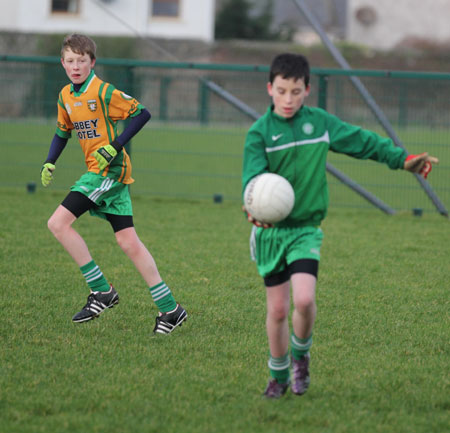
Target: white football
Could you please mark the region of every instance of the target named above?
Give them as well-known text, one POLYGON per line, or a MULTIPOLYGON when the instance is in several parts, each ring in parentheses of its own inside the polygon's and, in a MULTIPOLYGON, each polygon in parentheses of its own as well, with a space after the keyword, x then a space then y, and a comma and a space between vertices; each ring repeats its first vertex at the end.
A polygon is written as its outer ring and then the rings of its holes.
POLYGON ((244 205, 246 210, 252 217, 261 222, 270 224, 278 222, 286 218, 291 212, 293 208, 295 200, 294 190, 288 180, 278 174, 272 173, 263 173, 252 178, 247 185, 244 192, 244 205))

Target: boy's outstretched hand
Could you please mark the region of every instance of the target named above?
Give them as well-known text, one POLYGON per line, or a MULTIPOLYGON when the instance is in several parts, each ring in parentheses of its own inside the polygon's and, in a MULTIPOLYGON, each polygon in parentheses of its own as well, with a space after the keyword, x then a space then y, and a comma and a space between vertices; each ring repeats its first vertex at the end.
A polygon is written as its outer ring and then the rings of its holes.
POLYGON ((435 157, 429 156, 427 152, 425 152, 418 155, 408 155, 404 163, 404 169, 411 172, 421 174, 425 179, 432 170, 432 164, 438 164, 439 160, 435 157))
POLYGON ((243 211, 246 215, 247 216, 247 220, 253 224, 258 227, 266 228, 270 228, 273 227, 273 224, 265 223, 262 222, 257 220, 251 216, 245 208, 245 206, 241 206, 243 211))
POLYGON ((46 187, 50 184, 53 179, 53 172, 55 169, 55 165, 50 163, 45 163, 42 167, 40 172, 41 176, 41 181, 43 186, 46 187))

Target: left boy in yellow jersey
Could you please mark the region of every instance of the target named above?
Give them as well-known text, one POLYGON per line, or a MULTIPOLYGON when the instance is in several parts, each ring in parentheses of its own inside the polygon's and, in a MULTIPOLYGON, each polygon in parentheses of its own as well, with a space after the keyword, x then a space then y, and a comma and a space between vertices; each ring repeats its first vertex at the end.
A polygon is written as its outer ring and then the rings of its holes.
POLYGON ((118 294, 112 285, 108 283, 103 274, 92 258, 85 242, 72 226, 75 220, 87 211, 109 221, 114 231, 118 244, 134 264, 149 287, 151 295, 159 310, 153 333, 169 334, 186 319, 187 314, 181 305, 177 304, 169 288, 162 280, 153 257, 137 236, 133 222, 131 201, 128 185, 135 181, 131 178, 131 162, 124 146, 144 125, 150 118, 149 111, 134 98, 116 89, 96 76, 93 69, 96 61, 96 46, 93 40, 84 35, 72 34, 64 39, 61 54, 62 65, 71 82, 59 93, 57 130, 51 144, 48 156, 41 170, 41 182, 46 188, 52 180, 56 162, 73 131, 77 135, 85 157, 87 171, 71 188, 69 193, 47 222, 49 229, 78 265, 91 291, 86 304, 73 318, 73 322, 84 322, 95 318, 106 309, 115 306, 119 301, 118 294), (117 121, 129 118, 130 122, 119 136, 117 129, 117 121))

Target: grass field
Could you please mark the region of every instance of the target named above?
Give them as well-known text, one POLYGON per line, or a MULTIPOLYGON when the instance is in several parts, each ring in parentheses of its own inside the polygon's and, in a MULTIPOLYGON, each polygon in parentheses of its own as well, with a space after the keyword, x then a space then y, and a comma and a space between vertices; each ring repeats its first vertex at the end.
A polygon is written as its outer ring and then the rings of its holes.
MULTIPOLYGON (((177 431, 189 433, 270 432, 365 433, 443 433, 450 429, 449 329, 450 221, 431 212, 418 219, 407 212, 391 217, 378 211, 332 208, 323 228, 325 233, 318 287, 318 316, 315 329, 311 363, 312 384, 307 394, 300 398, 289 393, 280 401, 267 401, 260 397, 268 378, 264 290, 248 253, 249 226, 242 215, 238 203, 229 201, 160 199, 133 192, 135 223, 140 237, 154 254, 163 277, 190 315, 185 325, 169 336, 152 336, 156 308, 141 278, 115 242, 108 223, 85 215, 74 225, 87 240, 95 260, 120 293, 121 303, 92 322, 74 325, 70 317, 84 305, 88 291, 79 270, 48 231, 45 222, 64 196, 61 175, 50 188, 27 195, 24 187, 1 187, 0 266, 0 296, 2 311, 0 322, 0 433, 148 432, 177 431)), ((42 161, 42 148, 32 157, 42 161)))

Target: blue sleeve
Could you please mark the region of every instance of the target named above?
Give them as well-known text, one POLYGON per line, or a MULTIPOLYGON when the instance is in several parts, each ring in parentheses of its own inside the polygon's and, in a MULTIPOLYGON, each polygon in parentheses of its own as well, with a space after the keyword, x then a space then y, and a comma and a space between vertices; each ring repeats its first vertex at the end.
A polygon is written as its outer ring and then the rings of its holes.
POLYGON ((144 107, 137 116, 131 117, 127 126, 121 134, 117 137, 115 141, 119 142, 122 147, 134 136, 138 133, 151 117, 150 112, 144 107))
POLYGON ((67 138, 63 138, 56 134, 55 134, 51 143, 48 155, 46 159, 45 163, 50 162, 50 163, 55 164, 55 163, 61 154, 64 149, 66 145, 68 140, 67 138))

